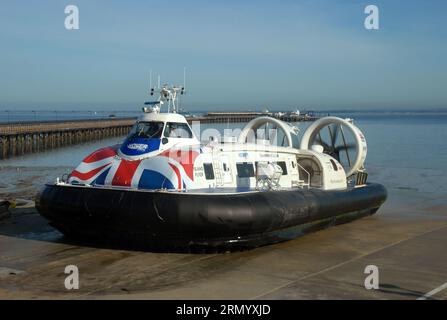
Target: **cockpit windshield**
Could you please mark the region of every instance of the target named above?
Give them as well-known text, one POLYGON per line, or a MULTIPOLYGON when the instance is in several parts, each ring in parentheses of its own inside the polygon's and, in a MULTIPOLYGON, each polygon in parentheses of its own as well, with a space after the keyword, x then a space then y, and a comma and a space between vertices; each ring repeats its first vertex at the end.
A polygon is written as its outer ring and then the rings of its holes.
POLYGON ((191 130, 188 125, 188 124, 184 123, 168 122, 165 129, 164 134, 165 137, 174 138, 192 138, 192 134, 191 130))
POLYGON ((139 122, 135 124, 129 134, 128 138, 160 138, 162 134, 163 130, 164 123, 162 122, 157 122, 153 121, 151 122, 139 122))

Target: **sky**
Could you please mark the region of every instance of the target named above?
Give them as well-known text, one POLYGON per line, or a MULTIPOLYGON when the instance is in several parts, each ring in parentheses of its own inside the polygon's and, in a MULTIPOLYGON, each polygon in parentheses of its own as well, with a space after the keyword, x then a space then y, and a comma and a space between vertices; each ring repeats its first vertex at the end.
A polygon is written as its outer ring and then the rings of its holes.
POLYGON ((447 0, 383 1, 342 0, 244 1, 237 0, 203 1, 170 1, 26 0, 1 0, 0 5, 0 110, 110 110, 118 108, 127 111, 138 110, 149 97, 149 70, 153 72, 154 82, 159 73, 163 82, 182 85, 184 66, 187 71, 187 93, 181 103, 186 110, 262 110, 308 109, 319 110, 342 109, 422 109, 447 108, 447 0), (379 30, 368 30, 364 28, 365 8, 369 3, 379 7, 379 30), (76 5, 79 10, 79 30, 67 30, 64 25, 66 15, 63 11, 67 5, 76 5))

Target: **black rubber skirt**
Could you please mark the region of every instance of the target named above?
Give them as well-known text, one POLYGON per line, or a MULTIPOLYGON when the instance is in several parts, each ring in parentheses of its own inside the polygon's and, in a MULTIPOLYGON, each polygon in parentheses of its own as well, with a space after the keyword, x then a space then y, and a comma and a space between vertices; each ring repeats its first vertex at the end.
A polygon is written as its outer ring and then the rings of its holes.
POLYGON ((376 213, 387 197, 386 189, 381 184, 369 184, 365 186, 337 191, 325 191, 314 189, 223 194, 211 193, 207 194, 137 191, 61 185, 47 185, 38 196, 36 206, 40 214, 49 220, 51 224, 67 236, 83 241, 97 241, 126 246, 133 246, 165 250, 187 248, 250 248, 291 239, 308 232, 376 213))

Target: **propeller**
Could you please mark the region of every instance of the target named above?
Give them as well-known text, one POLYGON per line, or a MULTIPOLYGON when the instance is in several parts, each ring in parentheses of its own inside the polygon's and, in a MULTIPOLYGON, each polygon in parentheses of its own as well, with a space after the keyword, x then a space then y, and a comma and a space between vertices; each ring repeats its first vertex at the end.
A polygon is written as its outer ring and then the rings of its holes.
POLYGON ((315 142, 321 145, 324 149, 324 153, 331 156, 341 163, 340 153, 343 152, 345 153, 349 168, 352 165, 351 158, 349 151, 356 149, 357 145, 354 143, 347 143, 347 142, 342 125, 338 124, 332 124, 327 126, 327 128, 329 135, 329 142, 324 141, 321 134, 324 128, 318 131, 315 137, 315 142), (337 144, 340 134, 341 136, 341 144, 337 144))
POLYGON ((344 168, 347 177, 350 177, 363 167, 367 152, 367 146, 365 138, 360 129, 353 124, 351 120, 328 116, 317 120, 306 129, 301 139, 300 149, 310 149, 314 143, 322 146, 324 153, 330 155, 340 163, 344 168))

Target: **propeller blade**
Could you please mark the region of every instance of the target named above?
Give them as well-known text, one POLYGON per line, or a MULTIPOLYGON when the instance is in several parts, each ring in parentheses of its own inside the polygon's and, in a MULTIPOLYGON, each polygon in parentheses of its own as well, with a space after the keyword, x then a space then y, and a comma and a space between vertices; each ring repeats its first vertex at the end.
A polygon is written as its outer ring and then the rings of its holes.
POLYGON ((333 136, 333 145, 335 146, 338 136, 340 131, 341 125, 334 125, 333 136))
POLYGON ((335 142, 333 134, 331 127, 331 125, 328 125, 329 136, 330 138, 331 147, 334 148, 335 148, 335 142))
POLYGON ((316 138, 316 142, 321 145, 323 146, 324 150, 326 150, 326 151, 330 149, 330 147, 327 143, 322 140, 320 132, 319 132, 316 138))
POLYGON ((348 150, 348 145, 347 145, 344 133, 343 128, 340 127, 340 129, 342 137, 343 143, 345 147, 345 150, 349 166, 350 167, 352 166, 348 150))
POLYGON ((340 161, 340 156, 339 151, 336 151, 336 150, 330 155, 333 156, 339 163, 340 161))
POLYGON ((348 144, 345 146, 346 145, 341 145, 335 148, 337 149, 334 150, 338 151, 345 150, 351 150, 356 149, 356 144, 348 144))
POLYGON ((331 143, 332 146, 335 150, 336 143, 338 136, 338 134, 340 126, 338 125, 332 125, 334 126, 328 125, 328 127, 331 143))

